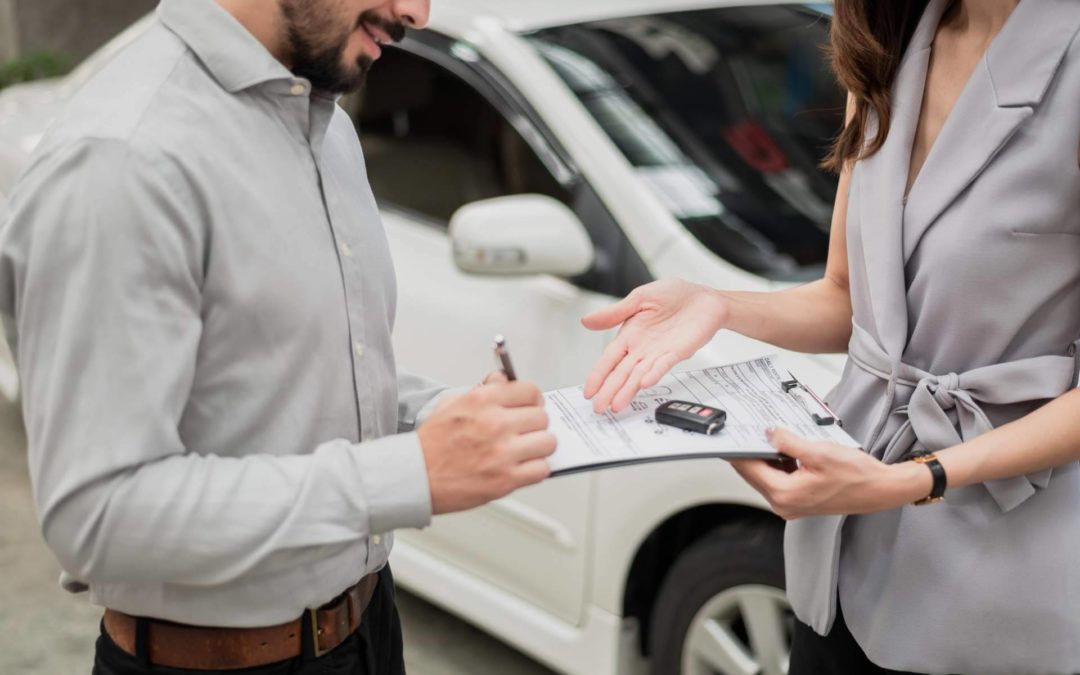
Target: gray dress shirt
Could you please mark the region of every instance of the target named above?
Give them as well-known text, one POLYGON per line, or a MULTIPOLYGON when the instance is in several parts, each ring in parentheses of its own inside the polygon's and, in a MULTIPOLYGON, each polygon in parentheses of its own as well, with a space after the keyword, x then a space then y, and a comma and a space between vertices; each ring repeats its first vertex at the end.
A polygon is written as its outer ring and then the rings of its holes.
POLYGON ((395 373, 391 339, 396 297, 394 271, 355 129, 333 100, 294 76, 213 0, 164 0, 155 23, 80 92, 44 139, 13 195, 10 218, 0 234, 0 304, 22 379, 33 492, 45 537, 63 567, 68 589, 89 588, 93 601, 121 611, 199 625, 254 626, 283 623, 328 600, 387 561, 394 528, 426 526, 432 514, 423 453, 412 427, 444 390, 430 382, 395 373))

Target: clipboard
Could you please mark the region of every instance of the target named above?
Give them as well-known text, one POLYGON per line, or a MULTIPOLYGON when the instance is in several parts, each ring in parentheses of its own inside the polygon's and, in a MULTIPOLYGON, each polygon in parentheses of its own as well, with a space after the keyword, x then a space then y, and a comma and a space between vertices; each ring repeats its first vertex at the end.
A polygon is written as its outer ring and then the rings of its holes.
POLYGON ((853 447, 860 445, 842 429, 842 421, 818 395, 790 372, 779 367, 776 356, 756 360, 669 375, 654 387, 639 394, 629 409, 617 415, 594 415, 590 402, 584 400, 580 387, 545 393, 551 427, 560 444, 550 461, 553 476, 570 475, 589 471, 650 463, 708 458, 782 460, 787 459, 766 441, 764 431, 768 426, 782 426, 812 440, 826 440, 853 447), (723 409, 728 415, 726 426, 715 435, 709 436, 658 425, 650 414, 666 400, 696 401, 705 406, 723 409))
POLYGON ((843 428, 843 422, 835 412, 811 389, 791 375, 791 379, 781 383, 783 391, 796 398, 813 420, 819 426, 825 426, 836 425, 843 428), (796 395, 799 392, 811 398, 814 405, 807 405, 804 399, 796 395), (819 410, 814 410, 815 405, 819 410))

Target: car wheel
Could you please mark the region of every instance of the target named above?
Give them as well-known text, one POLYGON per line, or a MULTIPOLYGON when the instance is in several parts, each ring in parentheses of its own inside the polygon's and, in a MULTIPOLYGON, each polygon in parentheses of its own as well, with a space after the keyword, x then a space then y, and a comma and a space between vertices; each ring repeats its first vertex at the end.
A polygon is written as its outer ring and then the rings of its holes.
POLYGON ((650 624, 651 667, 653 675, 785 675, 788 670, 792 630, 794 619, 784 590, 783 527, 775 523, 754 523, 721 527, 695 542, 680 555, 663 582, 650 624))

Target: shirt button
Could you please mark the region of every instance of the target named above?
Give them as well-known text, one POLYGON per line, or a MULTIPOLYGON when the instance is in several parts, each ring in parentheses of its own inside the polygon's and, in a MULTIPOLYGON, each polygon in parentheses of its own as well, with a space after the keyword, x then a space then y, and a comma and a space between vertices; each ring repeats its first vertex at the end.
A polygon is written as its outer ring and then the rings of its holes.
POLYGON ((339 248, 342 256, 348 258, 352 257, 352 251, 346 242, 341 242, 339 248))
POLYGON ((382 538, 380 535, 374 535, 371 539, 373 545, 378 546, 381 544, 382 538))
POLYGON ((307 89, 305 85, 301 83, 297 82, 292 85, 290 89, 291 95, 296 96, 301 96, 306 94, 307 89))
POLYGON ((358 359, 362 358, 364 354, 364 349, 360 342, 355 342, 354 345, 355 352, 358 359))

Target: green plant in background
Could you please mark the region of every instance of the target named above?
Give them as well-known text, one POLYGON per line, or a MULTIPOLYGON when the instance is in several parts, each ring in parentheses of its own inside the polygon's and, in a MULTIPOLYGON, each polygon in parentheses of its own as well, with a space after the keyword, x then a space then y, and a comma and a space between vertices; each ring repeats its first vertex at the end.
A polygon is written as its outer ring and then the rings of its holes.
POLYGON ((70 68, 68 60, 57 54, 50 52, 36 52, 21 57, 0 63, 0 89, 15 84, 40 79, 60 76, 68 72, 70 68))

